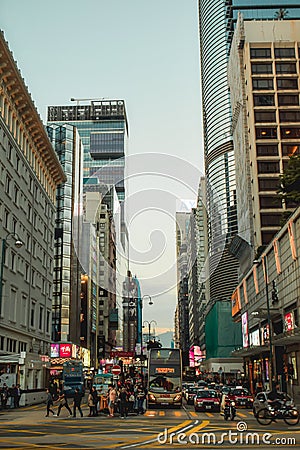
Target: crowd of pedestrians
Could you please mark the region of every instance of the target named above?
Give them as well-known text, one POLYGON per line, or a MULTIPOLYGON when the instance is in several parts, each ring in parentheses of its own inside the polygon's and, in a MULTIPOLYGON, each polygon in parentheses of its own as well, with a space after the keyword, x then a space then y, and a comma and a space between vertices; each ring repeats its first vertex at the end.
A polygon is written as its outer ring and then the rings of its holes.
POLYGON ((13 408, 19 408, 20 406, 20 400, 22 393, 21 389, 19 384, 14 384, 10 387, 9 387, 4 383, 0 390, 1 407, 2 409, 13 408))
MULTIPOLYGON (((130 414, 144 414, 146 407, 146 391, 139 379, 138 383, 131 379, 127 379, 123 384, 119 382, 110 386, 106 395, 99 396, 94 386, 91 386, 88 395, 85 399, 89 410, 88 417, 94 417, 100 415, 106 415, 109 417, 119 416, 124 419, 130 414)), ((76 417, 77 409, 81 417, 84 415, 81 406, 83 396, 77 388, 72 398, 68 399, 62 390, 57 388, 54 393, 51 387, 47 389, 46 408, 46 417, 52 416, 59 417, 60 413, 63 408, 67 410, 69 416, 76 417), (57 406, 57 412, 53 411, 55 406, 57 406), (73 405, 73 411, 70 409, 73 405)))

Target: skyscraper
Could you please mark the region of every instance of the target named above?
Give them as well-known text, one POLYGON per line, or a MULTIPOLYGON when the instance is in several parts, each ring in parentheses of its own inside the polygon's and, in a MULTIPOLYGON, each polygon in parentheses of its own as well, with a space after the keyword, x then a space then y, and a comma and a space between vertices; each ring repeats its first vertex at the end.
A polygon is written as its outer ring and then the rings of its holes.
POLYGON ((208 312, 217 301, 229 299, 238 279, 238 263, 229 250, 232 239, 238 232, 235 167, 232 136, 231 111, 227 80, 227 64, 233 33, 239 10, 243 12, 246 20, 262 20, 269 19, 280 20, 286 18, 298 18, 300 14, 299 0, 287 1, 233 0, 199 0, 200 53, 203 108, 205 167, 207 190, 208 231, 208 253, 210 271, 209 284, 208 312))

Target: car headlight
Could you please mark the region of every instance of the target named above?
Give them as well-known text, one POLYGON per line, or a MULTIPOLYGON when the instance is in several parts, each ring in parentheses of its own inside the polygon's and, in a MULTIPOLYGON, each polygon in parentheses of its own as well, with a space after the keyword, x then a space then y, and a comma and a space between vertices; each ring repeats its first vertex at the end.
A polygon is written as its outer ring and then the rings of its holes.
POLYGON ((255 400, 252 398, 248 399, 252 402, 255 400))
POLYGON ((153 394, 149 394, 149 400, 154 401, 156 400, 154 395, 153 394))
POLYGON ((235 402, 233 400, 231 403, 231 406, 235 406, 235 402))
POLYGON ((181 400, 181 396, 182 395, 178 394, 174 397, 174 401, 176 402, 181 400))

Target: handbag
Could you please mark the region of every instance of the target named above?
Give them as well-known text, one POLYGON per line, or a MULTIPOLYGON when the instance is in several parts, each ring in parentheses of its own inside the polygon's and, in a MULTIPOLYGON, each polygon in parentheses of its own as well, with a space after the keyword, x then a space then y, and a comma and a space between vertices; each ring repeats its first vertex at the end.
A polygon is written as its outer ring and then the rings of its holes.
POLYGON ((136 401, 135 400, 135 398, 133 394, 132 393, 129 397, 129 401, 132 402, 136 401))

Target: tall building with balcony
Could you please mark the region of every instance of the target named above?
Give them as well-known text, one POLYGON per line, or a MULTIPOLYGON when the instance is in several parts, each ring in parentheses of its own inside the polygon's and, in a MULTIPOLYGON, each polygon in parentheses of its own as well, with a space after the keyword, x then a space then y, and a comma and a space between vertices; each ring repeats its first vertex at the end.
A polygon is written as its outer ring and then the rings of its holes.
MULTIPOLYGON (((65 181, 65 175, 56 154, 53 149, 40 117, 2 33, 0 33, 0 75, 1 79, 0 98, 0 237, 1 241, 0 270, 0 372, 14 376, 14 382, 20 383, 22 389, 44 388, 47 380, 46 375, 49 359, 51 338, 54 228, 56 201, 56 187, 65 181)), ((23 394, 24 403, 27 394, 23 394)))

